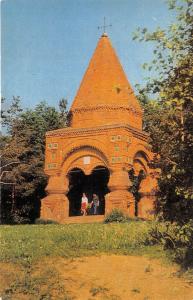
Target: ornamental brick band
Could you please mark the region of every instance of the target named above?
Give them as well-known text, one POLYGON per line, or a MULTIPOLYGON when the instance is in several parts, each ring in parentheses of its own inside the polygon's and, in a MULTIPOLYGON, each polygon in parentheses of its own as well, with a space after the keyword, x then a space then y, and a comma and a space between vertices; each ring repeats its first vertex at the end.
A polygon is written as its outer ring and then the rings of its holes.
POLYGON ((154 208, 156 200, 158 175, 153 176, 152 163, 154 155, 151 151, 151 147, 148 143, 148 134, 142 130, 142 123, 143 111, 127 79, 122 67, 107 35, 102 35, 84 76, 82 82, 73 102, 69 113, 70 127, 47 132, 46 139, 45 173, 49 176, 48 184, 46 188, 47 195, 41 202, 41 218, 56 220, 62 223, 71 215, 77 214, 80 210, 81 193, 86 192, 89 198, 94 192, 99 196, 103 214, 107 214, 114 208, 118 208, 133 217, 137 214, 142 218, 152 218, 156 212, 154 208), (140 201, 136 202, 133 195, 130 191, 132 184, 128 174, 131 169, 138 175, 142 170, 146 177, 141 181, 139 192, 141 196, 140 201))

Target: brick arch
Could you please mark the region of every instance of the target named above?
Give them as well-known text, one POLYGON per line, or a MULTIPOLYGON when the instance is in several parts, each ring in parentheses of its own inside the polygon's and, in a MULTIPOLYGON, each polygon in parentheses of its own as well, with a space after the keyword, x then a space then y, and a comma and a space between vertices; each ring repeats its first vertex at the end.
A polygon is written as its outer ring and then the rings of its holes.
MULTIPOLYGON (((71 161, 66 169, 67 174, 72 170, 76 168, 82 170, 85 175, 89 175, 93 172, 94 168, 96 168, 99 164, 104 167, 109 168, 100 160, 99 160, 93 164, 92 163, 91 167, 87 168, 83 165, 82 164, 77 162, 76 159, 74 159, 76 160, 71 163, 71 161)), ((79 156, 80 159, 84 157, 84 154, 83 156, 79 156)), ((91 155, 92 159, 93 158, 95 157, 91 155)))
POLYGON ((140 153, 143 154, 147 161, 150 162, 153 158, 153 153, 148 149, 146 148, 148 147, 144 147, 146 146, 142 144, 138 144, 130 150, 130 155, 133 159, 134 160, 140 153))
POLYGON ((82 146, 76 147, 71 150, 72 151, 67 152, 65 156, 61 165, 61 172, 67 174, 71 168, 78 168, 82 170, 87 175, 91 173, 93 168, 95 168, 98 164, 103 165, 103 166, 108 168, 109 163, 107 158, 101 150, 89 145, 86 145, 82 146), (90 156, 92 161, 92 163, 88 165, 84 165, 81 160, 81 159, 86 156, 90 156))
POLYGON ((84 173, 84 172, 83 168, 78 165, 74 165, 70 168, 69 169, 67 172, 66 176, 68 176, 70 172, 78 169, 79 170, 84 173))
POLYGON ((80 137, 82 138, 76 138, 76 141, 70 141, 65 145, 65 149, 63 150, 64 158, 75 149, 83 147, 87 147, 94 148, 99 151, 104 155, 105 155, 107 160, 108 155, 107 151, 106 146, 102 141, 96 138, 84 137, 85 138, 80 137))
POLYGON ((137 174, 138 172, 139 174, 140 169, 144 171, 147 175, 149 173, 149 169, 148 164, 150 160, 150 159, 147 154, 147 153, 142 150, 136 152, 133 158, 133 168, 137 174))
POLYGON ((103 164, 97 164, 93 166, 92 171, 93 172, 97 170, 97 168, 99 168, 104 167, 110 171, 107 167, 108 166, 104 166, 103 164))
POLYGON ((144 164, 144 161, 137 159, 136 158, 133 162, 133 168, 135 172, 135 174, 139 174, 139 173, 142 169, 145 173, 146 175, 148 172, 148 168, 146 164, 144 164))

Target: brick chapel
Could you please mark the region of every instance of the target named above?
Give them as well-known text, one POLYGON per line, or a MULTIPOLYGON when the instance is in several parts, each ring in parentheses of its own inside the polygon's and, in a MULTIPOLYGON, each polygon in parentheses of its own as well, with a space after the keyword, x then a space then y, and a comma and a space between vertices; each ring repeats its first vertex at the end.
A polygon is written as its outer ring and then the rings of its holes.
POLYGON ((41 200, 41 218, 55 220, 61 223, 70 217, 80 215, 81 197, 84 192, 90 201, 94 192, 100 199, 99 214, 105 215, 115 208, 119 208, 131 217, 152 218, 155 210, 158 170, 152 167, 152 162, 154 155, 148 142, 149 135, 142 130, 143 111, 123 70, 115 51, 107 34, 103 33, 99 40, 69 112, 69 126, 65 128, 47 132, 46 140, 45 172, 49 177, 48 184, 46 188, 47 196, 41 200), (136 200, 131 188, 133 184, 131 174, 135 176, 143 175, 138 188, 138 194, 140 198, 136 200))

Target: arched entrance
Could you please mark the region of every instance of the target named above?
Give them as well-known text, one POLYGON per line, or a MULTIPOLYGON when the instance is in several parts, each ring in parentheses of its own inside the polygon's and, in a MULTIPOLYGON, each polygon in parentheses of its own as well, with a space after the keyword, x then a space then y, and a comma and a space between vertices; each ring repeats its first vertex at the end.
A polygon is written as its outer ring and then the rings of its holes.
POLYGON ((105 212, 105 195, 110 192, 109 191, 107 184, 108 184, 110 173, 108 169, 106 167, 102 166, 98 166, 94 168, 91 174, 92 182, 93 186, 92 187, 92 194, 97 194, 99 198, 99 205, 98 214, 99 214, 103 215, 105 212))
MULTIPOLYGON (((85 193, 88 199, 88 202, 91 203, 93 198, 93 194, 97 195, 99 199, 99 205, 97 213, 103 215, 105 212, 105 196, 109 191, 107 186, 109 179, 109 175, 110 175, 109 171, 106 167, 102 166, 96 166, 92 171, 90 175, 86 175, 80 168, 76 168, 72 169, 68 172, 69 184, 69 191, 67 195, 69 202, 69 216, 76 216, 81 215, 81 202, 82 194, 85 193)), ((92 215, 93 211, 92 207, 88 210, 88 214, 92 215)))
POLYGON ((81 169, 77 168, 73 168, 68 174, 69 184, 69 191, 67 195, 67 196, 69 200, 69 216, 73 216, 80 215, 81 201, 81 196, 83 192, 83 187, 85 179, 85 175, 83 171, 81 169))
POLYGON ((130 188, 129 187, 129 191, 133 194, 135 202, 135 216, 138 216, 138 203, 141 197, 139 191, 141 182, 146 176, 146 175, 143 169, 139 170, 139 171, 137 174, 133 168, 132 169, 128 171, 128 175, 130 180, 132 184, 130 188))
POLYGON ((130 181, 132 182, 132 186, 130 187, 130 191, 133 195, 135 200, 135 216, 138 216, 138 212, 139 212, 138 206, 141 196, 139 191, 141 182, 145 179, 147 175, 148 165, 148 159, 146 155, 143 151, 138 151, 135 155, 133 161, 133 168, 129 170, 128 174, 129 176, 130 181))

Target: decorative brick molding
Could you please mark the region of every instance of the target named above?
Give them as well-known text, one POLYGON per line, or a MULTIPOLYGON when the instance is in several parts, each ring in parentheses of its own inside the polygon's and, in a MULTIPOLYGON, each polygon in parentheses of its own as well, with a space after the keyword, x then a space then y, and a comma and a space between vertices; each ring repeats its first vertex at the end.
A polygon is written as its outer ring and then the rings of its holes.
POLYGON ((137 116, 142 117, 143 113, 143 111, 142 110, 138 110, 129 105, 125 106, 113 105, 105 105, 89 106, 89 105, 86 107, 78 107, 70 111, 71 114, 81 113, 82 115, 82 112, 88 112, 88 113, 92 111, 105 111, 107 112, 112 110, 115 111, 121 111, 121 110, 126 112, 131 112, 137 116))
POLYGON ((135 137, 139 138, 144 141, 147 141, 149 137, 149 134, 145 132, 131 126, 127 124, 120 124, 109 125, 99 126, 87 128, 73 128, 69 127, 52 131, 48 131, 46 134, 46 137, 52 137, 56 136, 60 137, 65 136, 75 136, 91 134, 97 134, 103 132, 108 132, 111 130, 120 129, 124 129, 129 132, 133 134, 135 137))

